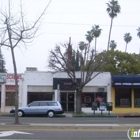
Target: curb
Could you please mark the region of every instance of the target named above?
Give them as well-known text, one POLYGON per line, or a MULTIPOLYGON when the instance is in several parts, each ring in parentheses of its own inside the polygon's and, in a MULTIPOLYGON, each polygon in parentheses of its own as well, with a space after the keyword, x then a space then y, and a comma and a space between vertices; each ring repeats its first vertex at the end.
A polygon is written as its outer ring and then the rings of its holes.
POLYGON ((77 117, 84 118, 82 117, 89 118, 117 118, 119 116, 115 115, 117 116, 109 116, 97 115, 93 115, 83 116, 79 116, 75 115, 77 116, 72 116, 76 118, 77 117))
POLYGON ((92 130, 97 131, 102 131, 100 130, 107 131, 118 131, 118 130, 122 131, 126 131, 132 127, 140 127, 140 125, 132 124, 126 124, 128 125, 124 124, 6 124, 2 123, 4 124, 0 124, 0 130, 11 130, 15 129, 22 130, 28 130, 45 129, 43 130, 50 129, 48 130, 53 129, 61 130, 63 129, 67 131, 67 130, 71 129, 82 130, 82 129, 87 130, 94 131, 92 130))
POLYGON ((140 115, 118 115, 118 118, 139 118, 140 116, 140 115))
MULTIPOLYGON (((60 118, 71 117, 72 119, 72 117, 76 118, 80 117, 78 118, 140 118, 140 115, 132 115, 134 114, 130 115, 103 115, 105 114, 99 115, 94 114, 96 115, 69 115, 63 114, 65 115, 61 114, 63 115, 55 115, 54 118, 60 118)), ((8 114, 0 114, 0 116, 6 116, 4 117, 8 116, 12 116, 8 114)))

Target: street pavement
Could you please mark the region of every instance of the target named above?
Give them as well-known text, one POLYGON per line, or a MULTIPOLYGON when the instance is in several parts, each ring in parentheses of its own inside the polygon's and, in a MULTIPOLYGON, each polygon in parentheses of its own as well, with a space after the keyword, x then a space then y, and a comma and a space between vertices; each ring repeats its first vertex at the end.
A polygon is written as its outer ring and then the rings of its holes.
MULTIPOLYGON (((16 125, 18 124, 8 123, 2 123, 1 121, 0 126, 0 130, 5 129, 11 129, 15 128, 22 129, 34 129, 38 128, 43 129, 48 129, 46 128, 51 129, 49 128, 56 129, 100 129, 117 130, 127 130, 132 127, 136 127, 140 128, 140 124, 139 122, 137 123, 132 124, 134 123, 127 124, 125 122, 124 124, 112 123, 110 124, 109 122, 108 124, 106 123, 91 123, 93 124, 85 123, 84 124, 82 123, 80 124, 75 122, 74 124, 72 123, 57 123, 59 122, 53 123, 33 123, 35 122, 29 123, 24 123, 20 124, 16 125)), ((72 118, 73 117, 71 113, 65 113, 64 116, 68 118, 72 118)), ((4 115, 0 115, 3 116, 7 116, 10 114, 2 114, 4 115)), ((103 115, 97 114, 99 115, 102 117, 104 117, 103 115)), ((133 115, 128 115, 134 117, 134 113, 133 115)), ((108 116, 106 115, 105 115, 106 118, 108 116)), ((108 117, 111 117, 109 114, 108 117)), ((121 116, 123 116, 122 113, 121 116)), ((138 117, 138 116, 139 115, 135 116, 138 117)))

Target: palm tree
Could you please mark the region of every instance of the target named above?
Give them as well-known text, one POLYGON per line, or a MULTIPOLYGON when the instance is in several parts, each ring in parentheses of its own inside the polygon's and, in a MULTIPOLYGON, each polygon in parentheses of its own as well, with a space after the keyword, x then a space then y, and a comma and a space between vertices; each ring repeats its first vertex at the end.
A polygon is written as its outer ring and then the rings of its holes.
MULTIPOLYGON (((137 31, 137 35, 140 39, 140 27, 137 29, 138 33, 137 31)), ((140 55, 140 50, 139 53, 140 55)))
POLYGON ((92 31, 87 31, 87 34, 84 36, 86 36, 86 40, 87 40, 89 44, 91 43, 94 37, 92 31))
POLYGON ((114 17, 117 17, 117 14, 120 13, 121 8, 118 2, 119 1, 111 0, 113 1, 109 1, 109 3, 106 3, 108 7, 106 10, 108 13, 111 19, 110 29, 109 33, 108 42, 107 50, 109 50, 109 45, 110 41, 111 33, 113 22, 114 17))
POLYGON ((99 27, 99 25, 94 25, 93 27, 92 25, 92 30, 91 30, 93 34, 93 35, 95 38, 95 53, 96 55, 96 50, 97 38, 100 36, 102 28, 101 30, 99 27))
POLYGON ((109 46, 111 50, 112 50, 116 49, 117 45, 117 43, 113 40, 110 41, 110 46, 109 46))
POLYGON ((84 50, 87 44, 84 42, 83 41, 79 42, 78 46, 79 44, 79 48, 82 52, 84 50))
POLYGON ((140 39, 140 27, 136 30, 138 31, 137 35, 140 39))
POLYGON ((124 38, 125 43, 126 41, 125 53, 127 49, 127 44, 132 40, 132 36, 130 36, 130 33, 125 33, 124 38))

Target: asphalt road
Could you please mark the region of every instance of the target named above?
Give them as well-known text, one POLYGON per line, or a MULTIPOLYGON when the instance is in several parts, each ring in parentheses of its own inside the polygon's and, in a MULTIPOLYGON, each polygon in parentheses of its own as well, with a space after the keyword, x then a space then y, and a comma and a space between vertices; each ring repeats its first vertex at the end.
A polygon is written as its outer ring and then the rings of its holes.
POLYGON ((128 140, 127 133, 126 131, 102 131, 98 130, 94 131, 90 130, 78 130, 74 129, 70 130, 64 129, 66 130, 31 130, 17 131, 19 130, 13 131, 4 131, 6 132, 0 131, 0 139, 19 139, 17 140, 24 139, 31 139, 29 140, 35 139, 42 140, 40 139, 51 140, 128 140), (3 133, 3 137, 2 135, 3 133))
POLYGON ((23 139, 27 139, 31 140, 33 139, 37 139, 42 140, 40 139, 51 140, 128 140, 127 133, 128 129, 130 128, 131 124, 140 124, 140 118, 79 118, 67 117, 57 118, 37 117, 23 117, 19 118, 20 122, 21 123, 25 123, 25 125, 23 124, 19 126, 20 125, 12 125, 14 122, 15 118, 12 116, 0 116, 0 139, 14 139, 18 140, 23 139), (40 126, 39 128, 39 124, 60 124, 64 125, 67 124, 71 125, 78 124, 92 124, 96 126, 92 127, 63 127, 52 127, 40 126), (121 125, 116 127, 115 124, 123 124, 121 125), (126 127, 121 127, 125 124, 129 126, 126 127), (112 127, 108 126, 108 124, 112 124, 112 127), (28 125, 30 124, 35 124, 34 126, 28 125), (95 125, 98 123, 99 127, 95 125))
MULTIPOLYGON (((79 118, 69 117, 55 118, 39 117, 20 117, 19 119, 20 123, 44 123, 42 124, 46 123, 59 124, 57 123, 62 124, 140 124, 140 118, 79 118)), ((4 123, 9 124, 14 123, 15 118, 12 116, 0 116, 0 123, 4 123)))

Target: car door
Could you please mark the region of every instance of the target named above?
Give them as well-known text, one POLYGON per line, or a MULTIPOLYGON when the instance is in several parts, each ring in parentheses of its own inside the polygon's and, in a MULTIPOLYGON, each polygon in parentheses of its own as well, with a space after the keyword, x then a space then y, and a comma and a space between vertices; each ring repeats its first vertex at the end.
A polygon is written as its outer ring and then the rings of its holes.
POLYGON ((38 114, 38 110, 39 102, 33 102, 28 105, 27 106, 24 110, 25 114, 31 114, 29 115, 38 114))
POLYGON ((48 102, 40 102, 38 108, 38 113, 41 114, 46 114, 49 108, 48 104, 46 103, 48 102))

